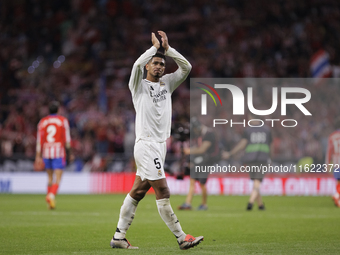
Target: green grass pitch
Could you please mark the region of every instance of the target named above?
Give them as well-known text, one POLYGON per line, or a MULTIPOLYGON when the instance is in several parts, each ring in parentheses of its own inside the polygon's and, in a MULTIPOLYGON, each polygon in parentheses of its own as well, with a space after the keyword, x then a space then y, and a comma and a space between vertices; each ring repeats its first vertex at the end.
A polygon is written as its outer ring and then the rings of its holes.
MULTIPOLYGON (((338 254, 340 249, 339 240, 340 229, 339 225, 340 209, 335 207, 330 197, 264 197, 267 211, 259 211, 256 206, 251 213, 245 210, 248 197, 240 196, 209 196, 209 211, 178 211, 176 207, 184 201, 185 196, 172 196, 170 200, 184 231, 193 235, 204 235, 204 241, 198 246, 190 250, 182 251, 178 248, 175 238, 159 216, 156 205, 154 195, 147 195, 140 203, 137 210, 135 219, 128 232, 127 237, 132 245, 139 246, 140 250, 130 250, 112 249, 109 244, 117 223, 120 207, 126 195, 57 195, 57 209, 53 211, 47 210, 43 195, 21 195, 1 194, 0 199, 0 254, 126 254, 250 254, 338 254)), ((198 206, 201 197, 194 197, 194 206, 198 206)))

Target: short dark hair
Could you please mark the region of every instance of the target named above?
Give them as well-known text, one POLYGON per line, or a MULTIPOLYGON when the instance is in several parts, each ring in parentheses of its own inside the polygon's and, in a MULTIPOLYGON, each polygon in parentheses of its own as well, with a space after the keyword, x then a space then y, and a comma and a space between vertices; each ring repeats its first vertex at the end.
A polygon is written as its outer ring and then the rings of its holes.
POLYGON ((50 102, 49 106, 49 110, 50 114, 56 114, 58 111, 60 104, 58 101, 53 101, 51 102, 50 102))
POLYGON ((162 52, 158 51, 157 52, 155 55, 153 55, 149 62, 155 57, 158 57, 164 59, 166 62, 166 57, 165 56, 162 52))

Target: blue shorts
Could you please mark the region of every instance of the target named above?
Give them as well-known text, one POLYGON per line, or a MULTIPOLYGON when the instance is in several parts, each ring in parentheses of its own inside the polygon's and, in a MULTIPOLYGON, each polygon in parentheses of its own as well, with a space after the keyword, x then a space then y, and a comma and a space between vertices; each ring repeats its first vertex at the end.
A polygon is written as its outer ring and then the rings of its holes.
POLYGON ((43 160, 45 164, 45 169, 64 169, 66 165, 65 159, 63 158, 59 158, 51 159, 43 158, 43 160))
POLYGON ((333 174, 335 179, 340 180, 340 169, 334 169, 333 174))

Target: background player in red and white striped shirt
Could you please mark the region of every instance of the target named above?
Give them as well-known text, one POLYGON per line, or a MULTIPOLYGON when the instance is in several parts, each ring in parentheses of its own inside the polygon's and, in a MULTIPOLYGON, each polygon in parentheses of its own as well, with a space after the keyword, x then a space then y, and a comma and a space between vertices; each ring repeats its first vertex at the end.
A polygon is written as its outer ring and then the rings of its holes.
POLYGON ((35 164, 44 163, 48 176, 48 187, 46 199, 50 209, 55 209, 55 196, 58 190, 63 171, 69 158, 70 152, 70 145, 71 141, 69 123, 66 118, 57 114, 59 109, 59 102, 54 101, 49 104, 49 109, 50 115, 42 118, 38 124, 36 153, 35 164), (53 176, 55 172, 55 181, 53 176))
POLYGON ((333 196, 333 199, 336 206, 340 207, 340 154, 340 117, 338 117, 335 121, 335 125, 336 131, 330 134, 329 138, 328 139, 328 146, 326 158, 326 164, 333 164, 334 174, 334 176, 337 180, 336 192, 333 196))

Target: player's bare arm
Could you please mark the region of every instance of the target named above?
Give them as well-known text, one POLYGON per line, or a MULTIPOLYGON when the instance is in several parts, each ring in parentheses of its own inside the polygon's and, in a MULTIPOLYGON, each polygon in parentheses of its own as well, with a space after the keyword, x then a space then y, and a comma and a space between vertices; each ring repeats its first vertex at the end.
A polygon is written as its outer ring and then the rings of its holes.
POLYGON ((206 152, 210 147, 212 143, 209 141, 203 141, 203 142, 200 147, 185 148, 183 149, 183 153, 186 155, 191 155, 189 154, 193 155, 202 154, 206 152))
POLYGON ((44 170, 44 163, 42 157, 41 152, 36 152, 36 155, 34 163, 34 170, 39 171, 40 171, 44 170))
POLYGON ((228 159, 232 156, 236 154, 242 150, 247 146, 248 142, 248 140, 244 138, 242 140, 229 152, 222 152, 222 158, 224 159, 228 159))

